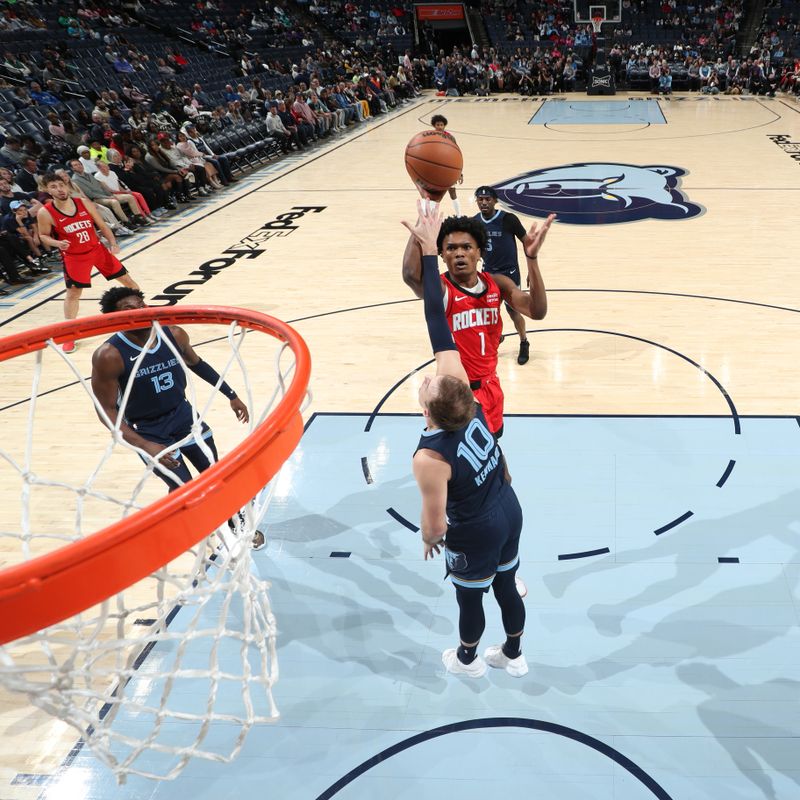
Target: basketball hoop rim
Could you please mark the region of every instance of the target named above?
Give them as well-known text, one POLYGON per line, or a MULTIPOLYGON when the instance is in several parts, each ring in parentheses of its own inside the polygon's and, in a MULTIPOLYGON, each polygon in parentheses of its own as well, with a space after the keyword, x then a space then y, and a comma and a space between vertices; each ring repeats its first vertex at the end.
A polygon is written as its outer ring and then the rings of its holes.
POLYGON ((177 324, 204 323, 229 324, 235 321, 243 328, 268 334, 290 346, 295 356, 295 371, 285 393, 269 416, 240 443, 215 464, 188 483, 123 520, 49 553, 0 571, 0 646, 72 617, 130 587, 191 548, 251 500, 276 473, 294 449, 304 430, 300 407, 306 393, 311 371, 311 357, 304 339, 285 322, 253 310, 220 306, 150 307, 95 316, 48 325, 0 339, 0 362, 45 348, 49 340, 58 343, 140 327, 145 323, 177 324))
POLYGON ((591 17, 591 23, 596 34, 601 33, 602 25, 606 18, 600 17, 591 17))

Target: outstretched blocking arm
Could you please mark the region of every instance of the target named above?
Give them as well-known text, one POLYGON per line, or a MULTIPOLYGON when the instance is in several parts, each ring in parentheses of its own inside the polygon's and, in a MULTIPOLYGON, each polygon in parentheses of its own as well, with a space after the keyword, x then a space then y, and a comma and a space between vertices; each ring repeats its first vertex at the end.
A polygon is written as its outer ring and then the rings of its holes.
POLYGON ((528 291, 523 291, 515 286, 513 280, 501 275, 493 275, 500 289, 504 301, 517 311, 527 317, 538 320, 544 319, 547 312, 547 298, 545 286, 538 263, 538 257, 540 249, 555 218, 555 214, 551 214, 540 227, 534 222, 522 241, 528 268, 528 291))
POLYGON ((439 272, 437 238, 442 220, 436 203, 432 206, 424 200, 418 201, 419 217, 414 226, 407 222, 403 222, 419 245, 422 265, 422 288, 426 322, 437 368, 437 375, 448 375, 468 383, 469 381, 448 325, 442 300, 442 286, 439 272))
POLYGON ((170 326, 170 330, 174 337, 182 357, 187 366, 191 370, 202 379, 214 387, 219 383, 218 390, 229 399, 231 407, 239 421, 245 423, 249 421, 249 413, 247 407, 238 397, 235 391, 224 381, 220 381, 220 376, 212 366, 203 361, 192 347, 188 335, 185 330, 177 326, 170 326))

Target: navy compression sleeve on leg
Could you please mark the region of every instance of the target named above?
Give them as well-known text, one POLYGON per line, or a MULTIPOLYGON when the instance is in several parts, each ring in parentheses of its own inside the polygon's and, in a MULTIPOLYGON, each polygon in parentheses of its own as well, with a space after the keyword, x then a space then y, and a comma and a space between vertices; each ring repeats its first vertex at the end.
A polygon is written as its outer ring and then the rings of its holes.
POLYGON ((457 349, 447 322, 444 309, 442 288, 438 265, 438 258, 434 256, 422 256, 422 273, 424 312, 430 340, 434 354, 444 351, 457 349))

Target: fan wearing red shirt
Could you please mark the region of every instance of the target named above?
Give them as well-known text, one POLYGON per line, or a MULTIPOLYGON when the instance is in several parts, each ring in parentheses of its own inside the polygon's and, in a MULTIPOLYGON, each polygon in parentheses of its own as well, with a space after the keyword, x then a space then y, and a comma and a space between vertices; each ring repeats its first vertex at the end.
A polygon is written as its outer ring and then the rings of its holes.
MULTIPOLYGON (((138 290, 138 286, 115 255, 120 251, 114 236, 92 202, 85 198, 71 197, 67 184, 56 173, 49 173, 44 176, 43 182, 45 189, 54 199, 39 210, 37 217, 40 238, 43 243, 60 250, 64 266, 64 278, 67 287, 64 302, 64 314, 66 319, 73 319, 77 317, 82 290, 91 286, 91 270, 96 267, 107 280, 117 279, 124 286, 138 290), (101 243, 97 235, 96 227, 110 244, 110 251, 101 243)), ((74 340, 62 343, 63 352, 73 352, 75 348, 74 340)))
MULTIPOLYGON (((486 227, 477 220, 469 217, 447 217, 441 226, 437 244, 448 271, 441 276, 446 317, 475 397, 481 403, 490 431, 498 437, 502 435, 504 397, 496 371, 499 344, 503 325, 500 313, 501 304, 506 303, 526 317, 541 321, 547 313, 547 295, 538 264, 538 254, 556 215, 550 215, 540 227, 534 222, 523 240, 528 269, 529 291, 522 291, 508 276, 478 271, 478 263, 487 244, 486 227)), ((415 238, 410 236, 403 258, 403 280, 422 299, 422 260, 420 248, 415 238)))

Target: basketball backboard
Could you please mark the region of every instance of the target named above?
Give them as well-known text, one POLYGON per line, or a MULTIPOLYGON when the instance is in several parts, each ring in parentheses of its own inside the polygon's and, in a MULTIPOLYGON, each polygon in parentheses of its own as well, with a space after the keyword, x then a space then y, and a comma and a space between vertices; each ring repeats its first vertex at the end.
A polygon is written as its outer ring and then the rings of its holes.
POLYGON ((621 0, 573 0, 574 10, 574 18, 576 23, 585 24, 590 24, 593 18, 601 17, 603 21, 613 23, 621 21, 621 0))

